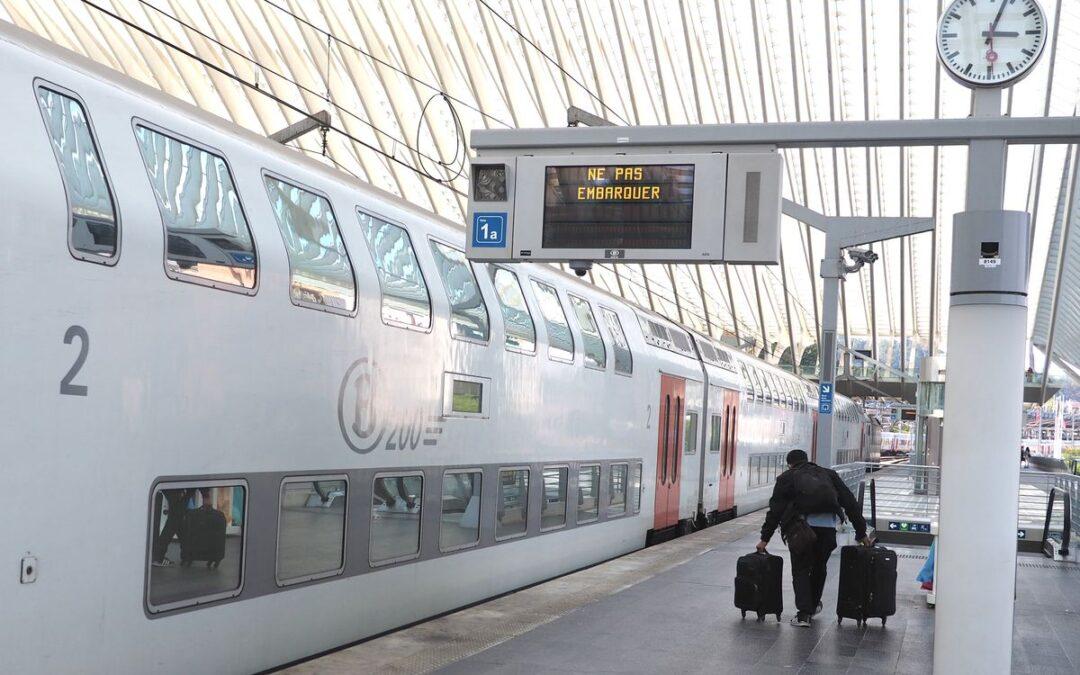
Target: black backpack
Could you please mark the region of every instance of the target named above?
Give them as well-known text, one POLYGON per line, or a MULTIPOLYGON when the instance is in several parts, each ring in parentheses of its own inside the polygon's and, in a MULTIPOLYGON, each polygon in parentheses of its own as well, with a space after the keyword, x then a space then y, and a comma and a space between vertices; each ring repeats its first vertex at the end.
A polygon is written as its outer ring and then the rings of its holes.
POLYGON ((803 515, 818 513, 826 513, 841 514, 838 495, 828 471, 816 465, 809 463, 796 469, 793 478, 793 482, 795 493, 794 505, 797 512, 803 515))

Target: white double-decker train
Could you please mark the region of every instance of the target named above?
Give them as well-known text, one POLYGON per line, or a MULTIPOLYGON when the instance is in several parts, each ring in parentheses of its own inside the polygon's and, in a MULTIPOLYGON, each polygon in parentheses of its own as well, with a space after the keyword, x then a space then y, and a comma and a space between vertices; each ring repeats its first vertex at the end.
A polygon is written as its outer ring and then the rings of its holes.
MULTIPOLYGON (((279 665, 643 547, 655 537, 761 507, 789 449, 813 449, 815 387, 543 265, 472 265, 463 256, 461 227, 11 26, 0 24, 0 157, 0 300, 2 445, 0 555, 10 573, 0 576, 1 672, 251 672, 279 665)), ((849 401, 838 399, 834 441, 843 462, 868 455, 866 418, 849 401)))

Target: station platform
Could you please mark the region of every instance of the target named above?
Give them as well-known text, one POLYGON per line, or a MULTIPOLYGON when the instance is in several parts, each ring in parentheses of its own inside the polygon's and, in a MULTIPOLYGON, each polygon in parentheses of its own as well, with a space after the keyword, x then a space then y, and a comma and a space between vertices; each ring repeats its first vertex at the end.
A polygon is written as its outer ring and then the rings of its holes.
MULTIPOLYGON (((795 608, 789 575, 790 560, 785 560, 785 620, 743 620, 732 604, 735 559, 752 550, 764 515, 760 511, 662 544, 304 662, 283 671, 291 674, 384 673, 774 673, 835 673, 858 672, 931 673, 935 617, 915 579, 928 550, 893 546, 898 554, 897 612, 883 629, 877 620, 862 629, 849 620, 838 626, 832 609, 836 595, 839 553, 832 556, 824 610, 811 628, 794 628, 787 623, 795 608)), ((1074 673, 1080 671, 1080 565, 1054 563, 1040 555, 1019 554, 1013 659, 1013 673, 1074 673)), ((776 540, 770 551, 787 557, 786 548, 776 540)))

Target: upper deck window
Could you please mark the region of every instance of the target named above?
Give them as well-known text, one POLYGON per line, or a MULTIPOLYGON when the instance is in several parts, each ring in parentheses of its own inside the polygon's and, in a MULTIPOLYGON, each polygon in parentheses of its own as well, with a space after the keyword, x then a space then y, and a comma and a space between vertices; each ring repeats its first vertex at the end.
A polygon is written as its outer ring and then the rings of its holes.
POLYGON ((516 275, 505 268, 493 266, 490 270, 492 279, 500 305, 504 321, 505 340, 508 348, 527 353, 533 353, 535 349, 535 327, 527 304, 516 275))
POLYGON ((608 308, 600 307, 601 314, 612 341, 614 354, 614 368, 616 373, 631 375, 633 371, 633 360, 629 345, 617 314, 608 308))
POLYGON ((552 359, 570 361, 574 360, 574 340, 566 316, 555 288, 547 284, 533 279, 532 283, 538 300, 548 336, 548 349, 549 355, 552 359))
POLYGON ((76 258, 114 264, 118 253, 119 225, 113 198, 85 110, 78 100, 44 87, 38 87, 37 96, 56 159, 59 165, 66 192, 71 219, 68 228, 68 248, 76 258))
POLYGON ((585 299, 572 295, 568 295, 570 304, 577 319, 583 338, 583 347, 585 362, 587 366, 603 369, 606 367, 606 349, 590 305, 585 299))
POLYGON ((489 337, 489 316, 471 266, 463 252, 436 241, 431 241, 432 252, 446 291, 451 311, 451 333, 453 337, 486 342, 489 337))
POLYGON ((136 125, 135 132, 166 230, 166 247, 165 264, 167 275, 176 279, 253 289, 256 283, 256 256, 252 236, 227 164, 220 156, 142 125, 136 125))
POLYGON ((290 296, 295 305, 350 315, 356 308, 356 289, 352 266, 329 201, 325 197, 270 175, 264 175, 268 196, 287 250, 290 266, 290 296))
POLYGON ((426 330, 431 326, 431 308, 426 284, 407 231, 403 228, 357 209, 357 214, 378 274, 382 295, 382 318, 385 323, 426 330))

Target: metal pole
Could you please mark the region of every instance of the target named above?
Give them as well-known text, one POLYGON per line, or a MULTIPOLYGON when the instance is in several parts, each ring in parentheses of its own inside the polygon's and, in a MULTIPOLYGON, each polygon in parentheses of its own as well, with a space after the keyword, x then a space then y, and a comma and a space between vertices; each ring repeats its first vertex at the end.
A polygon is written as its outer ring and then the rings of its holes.
MULTIPOLYGON (((842 252, 828 241, 831 237, 827 235, 826 252, 821 264, 821 275, 823 279, 822 316, 822 336, 819 354, 819 392, 827 388, 831 392, 835 391, 836 367, 836 342, 838 322, 838 309, 843 267, 842 252)), ((833 418, 831 403, 827 405, 821 403, 818 409, 817 442, 817 463, 822 466, 830 467, 835 464, 835 453, 832 442, 832 432, 833 418)))
MULTIPOLYGON (((953 283, 948 323, 944 437, 941 461, 940 532, 937 553, 934 673, 1008 673, 1011 667, 1016 566, 1016 533, 1019 468, 1016 452, 1022 429, 1023 371, 1027 316, 1026 298, 983 293, 975 305, 970 295, 957 294, 958 269, 980 273, 972 267, 980 256, 979 250, 959 250, 953 245, 953 283), (978 574, 971 573, 977 560, 978 574)), ((964 232, 1005 216, 1002 210, 1005 150, 1004 140, 977 140, 969 145, 965 214, 957 214, 954 241, 964 232)), ((1000 116, 1001 89, 987 89, 974 92, 974 116, 988 121, 1000 116)), ((1002 257, 1025 255, 1026 250, 1001 250, 1002 257)), ((1016 247, 1027 248, 1026 230, 1016 247)))

